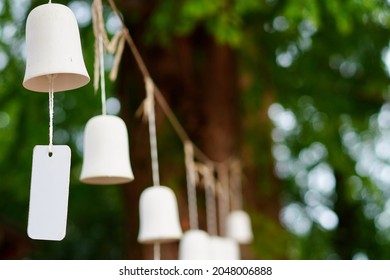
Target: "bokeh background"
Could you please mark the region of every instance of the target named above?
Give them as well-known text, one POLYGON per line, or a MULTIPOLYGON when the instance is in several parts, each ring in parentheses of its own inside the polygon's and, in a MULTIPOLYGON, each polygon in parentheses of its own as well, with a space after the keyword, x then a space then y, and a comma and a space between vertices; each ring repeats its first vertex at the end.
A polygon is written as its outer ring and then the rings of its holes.
MULTIPOLYGON (((390 50, 390 2, 383 0, 212 0, 115 0, 154 80, 191 138, 211 159, 222 162, 232 156, 240 158, 243 166, 244 209, 250 214, 255 238, 253 243, 242 247, 242 257, 248 259, 390 259, 390 113, 389 92, 390 50)), ((72 163, 67 236, 62 242, 32 241, 26 234, 33 145, 48 143, 48 99, 46 94, 30 92, 22 87, 25 63, 25 46, 24 37, 26 17, 31 9, 48 1, 20 0, 0 0, 0 259, 151 259, 151 247, 137 244, 138 224, 138 203, 140 192, 152 184, 147 125, 134 115, 145 96, 143 81, 129 48, 125 48, 117 81, 112 83, 107 79, 107 110, 125 119, 129 132, 131 161, 136 180, 129 184, 118 186, 92 186, 79 183, 82 160, 83 130, 88 119, 100 113, 100 97, 94 93, 91 83, 83 88, 68 92, 55 94, 54 143, 70 145, 72 152, 72 163)), ((157 128, 162 184, 170 186, 178 196, 182 229, 188 229, 183 146, 161 109, 157 107, 157 128)), ((91 78, 93 73, 94 41, 92 28, 91 1, 52 1, 67 5, 74 11, 79 24, 85 61, 91 78)), ((106 27, 111 37, 121 27, 107 2, 103 0, 106 27)), ((162 258, 169 259, 177 258, 177 243, 162 246, 162 258)), ((204 193, 199 189, 200 226, 205 228, 204 193)), ((108 55, 104 58, 108 74, 114 57, 108 55)))

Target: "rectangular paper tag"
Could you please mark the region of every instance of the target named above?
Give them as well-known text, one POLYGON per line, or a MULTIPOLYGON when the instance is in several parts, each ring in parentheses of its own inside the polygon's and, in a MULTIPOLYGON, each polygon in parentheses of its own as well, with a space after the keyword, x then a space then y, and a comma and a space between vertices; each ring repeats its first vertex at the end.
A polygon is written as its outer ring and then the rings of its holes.
POLYGON ((29 237, 33 239, 48 240, 61 240, 65 237, 66 231, 68 203, 69 190, 70 170, 71 151, 69 147, 65 145, 54 145, 52 148, 52 154, 49 156, 49 146, 43 145, 36 145, 33 151, 33 161, 31 182, 29 211, 27 232, 29 237))

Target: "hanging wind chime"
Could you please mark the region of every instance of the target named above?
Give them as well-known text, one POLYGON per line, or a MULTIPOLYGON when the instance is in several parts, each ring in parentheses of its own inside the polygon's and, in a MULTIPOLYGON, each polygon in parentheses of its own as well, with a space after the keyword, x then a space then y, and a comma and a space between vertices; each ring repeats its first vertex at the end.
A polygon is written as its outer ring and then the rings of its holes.
POLYGON ((230 197, 232 198, 232 211, 228 214, 226 224, 226 235, 231 238, 235 239, 238 243, 243 244, 247 244, 251 243, 253 239, 253 235, 251 223, 250 218, 247 212, 242 209, 242 187, 241 182, 242 178, 242 171, 240 162, 236 160, 231 163, 230 167, 231 171, 231 177, 230 181, 231 193, 230 197))
POLYGON ((199 168, 204 178, 204 183, 206 198, 206 211, 207 231, 209 235, 209 255, 210 259, 215 260, 220 259, 220 255, 224 258, 223 254, 218 254, 218 252, 213 252, 216 250, 221 250, 219 246, 221 239, 218 235, 218 228, 217 224, 218 220, 217 216, 216 197, 216 182, 215 178, 213 174, 215 169, 211 166, 203 165, 199 168))
POLYGON ((182 230, 180 224, 178 208, 176 198, 174 193, 170 188, 160 185, 156 130, 154 102, 154 93, 155 87, 151 78, 145 77, 146 96, 144 103, 144 113, 146 114, 149 126, 150 145, 152 170, 153 186, 145 189, 141 194, 139 204, 140 227, 138 237, 138 242, 145 244, 154 244, 154 259, 157 260, 161 258, 160 247, 160 243, 172 242, 180 239, 182 235, 182 230))
POLYGON ((190 225, 190 229, 185 232, 179 243, 179 259, 184 260, 206 260, 210 259, 210 238, 207 232, 199 229, 198 221, 198 217, 196 193, 196 169, 194 159, 193 145, 189 142, 185 142, 184 146, 187 183, 188 208, 190 225))
POLYGON ((221 164, 217 170, 219 182, 216 185, 216 191, 218 199, 219 228, 220 232, 220 236, 212 236, 211 241, 212 259, 217 260, 240 260, 240 249, 238 244, 236 240, 226 236, 226 218, 229 212, 229 199, 228 188, 229 184, 228 171, 226 164, 221 164))
MULTIPOLYGON (((89 120, 86 125, 84 135, 84 145, 83 149, 84 157, 80 179, 82 183, 101 185, 122 184, 134 180, 134 176, 130 164, 128 137, 126 125, 122 119, 113 115, 107 115, 106 108, 106 95, 105 82, 104 59, 104 46, 108 44, 107 36, 105 32, 101 1, 94 1, 93 6, 93 21, 95 40, 95 65, 94 82, 95 92, 98 88, 99 76, 100 74, 100 86, 102 109, 102 114, 94 117, 89 120)), ((124 42, 122 38, 117 50, 116 63, 113 69, 116 71, 123 49, 124 42)), ((120 37, 122 32, 118 32, 120 37)))
POLYGON ((26 70, 23 85, 28 90, 49 93, 49 145, 38 145, 34 147, 33 156, 27 234, 31 239, 52 240, 61 241, 66 234, 71 155, 71 149, 65 145, 53 145, 54 92, 72 90, 86 85, 90 79, 85 66, 82 53, 79 31, 76 19, 73 13, 68 7, 58 4, 54 4, 50 3, 39 6, 32 10, 28 16, 26 24, 26 70))

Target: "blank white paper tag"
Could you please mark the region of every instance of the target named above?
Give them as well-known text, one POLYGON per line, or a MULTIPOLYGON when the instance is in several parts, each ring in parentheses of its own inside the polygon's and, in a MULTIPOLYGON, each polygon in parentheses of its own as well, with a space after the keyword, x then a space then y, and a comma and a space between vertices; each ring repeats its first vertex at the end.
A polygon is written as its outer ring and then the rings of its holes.
POLYGON ((52 155, 49 157, 49 147, 45 145, 38 145, 34 147, 30 195, 30 200, 27 231, 30 238, 44 240, 53 240, 60 241, 65 237, 66 231, 68 203, 71 151, 69 147, 65 145, 54 145, 52 148, 52 155))

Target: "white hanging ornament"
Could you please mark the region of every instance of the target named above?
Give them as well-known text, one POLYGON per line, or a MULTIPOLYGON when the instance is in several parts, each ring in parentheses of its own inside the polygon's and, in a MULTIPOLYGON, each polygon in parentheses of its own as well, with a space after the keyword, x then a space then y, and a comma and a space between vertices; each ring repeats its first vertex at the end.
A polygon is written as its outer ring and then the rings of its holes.
POLYGON ((182 232, 179 220, 179 214, 175 194, 171 189, 165 186, 153 186, 145 189, 140 196, 139 208, 140 220, 140 226, 138 238, 138 242, 146 244, 155 243, 162 243, 175 241, 181 238, 182 232))
POLYGON ((120 184, 132 181, 134 177, 130 164, 128 141, 128 135, 126 126, 123 120, 117 116, 102 115, 91 118, 86 125, 84 135, 84 158, 80 177, 80 181, 84 183, 101 185, 114 184, 120 184))
POLYGON ((226 236, 226 220, 229 210, 229 193, 228 189, 229 183, 228 170, 224 164, 218 170, 218 174, 221 182, 218 186, 218 195, 219 217, 221 236, 213 236, 211 239, 211 253, 212 259, 217 260, 240 260, 240 248, 238 243, 236 240, 226 236))
POLYGON ((184 233, 180 241, 179 246, 179 260, 208 260, 212 258, 210 254, 210 237, 207 232, 197 229, 190 229, 184 233))
POLYGON ((106 115, 106 98, 105 89, 104 68, 103 45, 102 38, 100 35, 99 40, 100 66, 101 98, 102 106, 102 115, 93 117, 87 122, 84 133, 84 145, 83 149, 84 158, 80 177, 80 181, 84 183, 100 185, 121 184, 131 182, 134 178, 130 163, 128 134, 126 125, 122 119, 116 116, 106 115))
POLYGON ((75 89, 86 85, 90 79, 85 66, 83 58, 77 21, 72 11, 66 6, 59 4, 52 4, 50 0, 49 4, 40 5, 32 10, 28 16, 26 24, 26 68, 23 86, 27 89, 39 92, 47 92, 49 87, 49 81, 48 76, 55 76, 55 82, 53 86, 53 91, 56 92, 75 89))
POLYGON ((210 242, 211 255, 211 259, 216 260, 239 260, 240 258, 240 249, 238 243, 234 239, 226 237, 216 236, 212 236, 210 242))
MULTIPOLYGON (((216 198, 215 194, 216 192, 215 179, 213 175, 214 171, 213 166, 206 166, 202 165, 200 171, 204 177, 205 186, 206 202, 207 224, 207 229, 210 235, 209 240, 209 259, 214 260, 240 260, 240 249, 238 243, 234 240, 230 238, 226 237, 217 236, 217 219, 216 198)), ((220 219, 223 218, 223 210, 221 206, 225 206, 226 208, 226 203, 222 204, 220 200, 220 219)))
POLYGON ((190 229, 185 232, 182 237, 179 244, 179 260, 206 260, 210 259, 210 253, 209 255, 210 245, 210 238, 207 232, 203 231, 198 228, 198 220, 196 192, 196 174, 193 151, 193 145, 189 142, 184 143, 185 151, 185 158, 187 178, 188 208, 190 224, 190 229))
POLYGON ((160 259, 160 243, 171 242, 181 239, 182 234, 176 197, 173 191, 169 188, 165 186, 160 186, 159 170, 157 144, 155 116, 154 105, 154 84, 150 77, 146 77, 145 82, 146 92, 147 96, 145 100, 145 112, 148 118, 150 143, 153 186, 145 189, 141 194, 139 204, 140 227, 139 229, 138 242, 143 243, 154 243, 154 260, 160 259))
POLYGON ((248 244, 252 242, 253 238, 251 223, 249 215, 245 211, 241 210, 235 210, 230 212, 227 218, 226 226, 226 230, 227 236, 235 240, 241 244, 248 244))
POLYGON ((35 146, 33 154, 33 160, 30 195, 28 222, 27 232, 30 238, 35 239, 60 241, 65 237, 66 233, 71 155, 71 149, 67 146, 57 146, 53 145, 54 92, 70 90, 83 86, 89 82, 89 77, 84 64, 78 28, 76 18, 70 9, 63 5, 53 4, 49 0, 49 4, 41 5, 31 11, 26 21, 26 68, 23 86, 27 89, 39 92, 49 92, 49 146, 35 146))
POLYGON ((226 235, 231 238, 236 240, 239 244, 250 244, 253 240, 253 232, 251 224, 250 216, 242 208, 242 197, 241 174, 241 166, 240 162, 236 160, 231 165, 231 184, 232 197, 233 211, 228 214, 226 222, 226 235))

